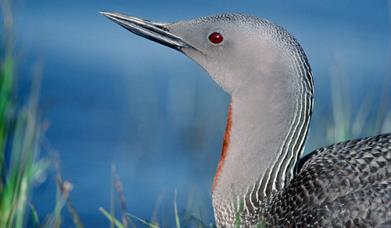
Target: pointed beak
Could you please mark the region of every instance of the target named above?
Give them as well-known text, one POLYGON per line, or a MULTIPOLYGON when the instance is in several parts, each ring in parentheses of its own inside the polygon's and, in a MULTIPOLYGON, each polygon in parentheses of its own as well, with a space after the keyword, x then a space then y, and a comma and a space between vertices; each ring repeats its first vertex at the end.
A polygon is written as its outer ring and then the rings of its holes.
POLYGON ((165 23, 153 22, 135 17, 123 15, 118 13, 104 12, 99 12, 108 18, 131 32, 135 34, 169 47, 173 48, 180 51, 185 48, 194 48, 181 38, 170 32, 167 26, 170 23, 165 23))

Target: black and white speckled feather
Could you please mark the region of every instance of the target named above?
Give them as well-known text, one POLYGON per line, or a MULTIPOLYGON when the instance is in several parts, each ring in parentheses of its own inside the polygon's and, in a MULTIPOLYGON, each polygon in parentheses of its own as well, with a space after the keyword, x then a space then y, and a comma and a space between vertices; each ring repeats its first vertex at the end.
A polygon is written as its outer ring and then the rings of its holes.
POLYGON ((273 226, 284 227, 373 227, 391 223, 391 133, 372 137, 339 143, 314 151, 306 161, 288 186, 280 193, 275 195, 268 206, 268 210, 264 215, 268 223, 273 226))

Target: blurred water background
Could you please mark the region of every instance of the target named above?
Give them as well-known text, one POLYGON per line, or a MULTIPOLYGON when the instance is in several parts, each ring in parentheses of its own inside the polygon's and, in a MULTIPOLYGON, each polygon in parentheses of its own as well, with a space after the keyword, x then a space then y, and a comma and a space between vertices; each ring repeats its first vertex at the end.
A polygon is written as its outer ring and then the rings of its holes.
MULTIPOLYGON (((306 152, 339 140, 391 131, 391 114, 389 106, 391 93, 391 46, 390 1, 341 0, 325 1, 276 1, 190 0, 145 1, 105 0, 67 1, 50 0, 29 1, 17 0, 12 3, 14 22, 14 56, 17 63, 18 97, 22 100, 26 97, 33 80, 32 73, 38 64, 42 69, 41 97, 39 106, 48 127, 43 142, 45 148, 40 155, 53 157, 53 150, 57 152, 63 178, 73 183, 70 199, 86 227, 109 226, 109 222, 97 208, 103 207, 109 210, 112 192, 112 173, 113 165, 122 182, 127 211, 144 219, 158 221, 164 227, 174 223, 173 197, 176 189, 179 217, 189 219, 200 220, 207 224, 214 222, 210 196, 211 185, 219 157, 225 125, 228 97, 197 65, 178 52, 135 36, 97 13, 103 10, 120 12, 157 21, 175 21, 225 12, 239 12, 269 19, 286 28, 299 40, 307 55, 313 70, 315 85, 315 106, 309 137, 306 144, 306 152)), ((56 194, 55 171, 49 171, 46 180, 34 188, 32 203, 42 216, 53 211, 56 194)), ((64 223, 66 227, 72 224, 69 213, 64 210, 64 223)))

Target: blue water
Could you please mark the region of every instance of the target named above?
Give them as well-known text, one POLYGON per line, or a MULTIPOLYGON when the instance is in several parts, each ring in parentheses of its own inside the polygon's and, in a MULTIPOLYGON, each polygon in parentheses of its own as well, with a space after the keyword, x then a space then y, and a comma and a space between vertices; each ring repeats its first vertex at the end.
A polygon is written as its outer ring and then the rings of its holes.
MULTIPOLYGON (((210 199, 210 188, 220 152, 229 97, 197 65, 178 52, 135 36, 98 14, 102 10, 115 11, 159 21, 174 21, 224 12, 240 12, 267 18, 285 27, 297 37, 306 52, 313 70, 316 90, 312 127, 306 149, 309 151, 325 144, 325 128, 332 117, 330 109, 330 76, 337 72, 336 80, 346 85, 346 94, 353 99, 352 104, 353 111, 370 92, 374 98, 382 96, 384 80, 390 77, 390 28, 387 1, 350 1, 346 0, 320 1, 211 1, 204 0, 178 1, 125 1, 121 0, 105 1, 92 0, 88 1, 18 1, 14 3, 16 57, 18 62, 19 89, 21 97, 26 96, 32 77, 32 70, 36 64, 43 63, 43 76, 40 107, 49 126, 45 139, 58 154, 64 179, 72 182, 71 200, 86 227, 108 226, 108 220, 99 212, 98 207, 110 208, 111 170, 114 164, 123 183, 128 211, 142 218, 151 219, 156 211, 159 222, 167 226, 174 221, 173 196, 177 189, 179 213, 182 217, 188 212, 205 221, 213 222, 212 209, 210 199)), ((45 182, 35 188, 33 202, 39 212, 43 215, 53 211, 55 196, 54 172, 51 171, 45 182)), ((64 208, 64 224, 73 224, 64 208)))

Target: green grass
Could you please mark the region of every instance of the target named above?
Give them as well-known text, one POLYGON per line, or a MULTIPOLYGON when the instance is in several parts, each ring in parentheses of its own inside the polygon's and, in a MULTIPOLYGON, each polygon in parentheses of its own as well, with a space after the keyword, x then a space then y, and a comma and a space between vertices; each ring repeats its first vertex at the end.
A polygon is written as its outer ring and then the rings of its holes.
MULTIPOLYGON (((13 61, 11 57, 7 56, 4 61, 1 68, 0 79, 0 149, 1 153, 0 160, 0 166, 3 167, 4 161, 4 156, 6 141, 9 132, 10 127, 10 123, 9 118, 11 107, 11 98, 13 79, 12 77, 13 73, 13 61)), ((4 174, 3 173, 3 168, 0 169, 0 175, 4 174)), ((3 186, 0 181, 0 190, 3 186)))
POLYGON ((4 19, 5 51, 3 59, 0 62, 0 178, 0 227, 4 228, 13 227, 22 227, 26 226, 26 215, 30 209, 32 215, 33 223, 39 222, 37 214, 33 206, 29 203, 29 198, 32 184, 36 179, 40 177, 48 165, 47 161, 37 159, 41 129, 36 103, 36 98, 30 99, 26 105, 22 107, 18 107, 14 98, 15 64, 12 52, 12 16, 8 1, 1 1, 2 10, 4 19))
MULTIPOLYGON (((8 133, 12 132, 7 138, 10 142, 10 161, 2 164, 3 173, 2 188, 0 194, 0 227, 24 227, 26 211, 29 204, 28 199, 32 183, 38 178, 39 178, 47 166, 46 160, 37 160, 36 158, 40 132, 40 128, 35 118, 34 109, 27 108, 17 113, 14 125, 10 129, 8 133), (9 165, 7 168, 5 164, 9 165)), ((4 156, 5 150, 3 147, 2 153, 4 156)))
MULTIPOLYGON (((324 143, 331 144, 337 142, 353 139, 365 136, 377 135, 383 133, 387 133, 391 132, 391 113, 390 98, 391 78, 385 76, 385 79, 381 93, 382 95, 378 97, 373 97, 373 93, 367 91, 356 110, 352 108, 354 102, 353 98, 348 94, 349 88, 347 84, 343 79, 344 75, 340 74, 338 70, 333 70, 330 77, 331 83, 330 94, 332 109, 332 119, 327 123, 326 142, 324 143), (378 106, 374 106, 375 101, 378 101, 378 106), (375 116, 375 118, 370 119, 370 116, 375 116)), ((323 132, 319 131, 315 136, 319 138, 324 138, 323 132)), ((335 68, 339 68, 342 66, 338 66, 335 68)))
POLYGON ((0 7, 4 23, 3 26, 4 41, 3 56, 0 60, 0 228, 15 228, 27 227, 27 224, 37 227, 60 227, 61 223, 61 210, 66 204, 76 227, 82 227, 81 221, 69 200, 69 193, 71 189, 71 183, 61 180, 60 175, 57 179, 58 192, 53 214, 48 216, 45 223, 41 225, 40 218, 34 206, 30 202, 32 186, 43 174, 49 166, 50 162, 46 159, 39 158, 40 144, 42 133, 42 127, 38 108, 39 86, 39 77, 33 77, 35 81, 32 86, 31 90, 31 94, 28 98, 26 104, 20 105, 14 95, 15 81, 15 61, 13 57, 12 16, 11 12, 10 1, 0 0, 0 7))

